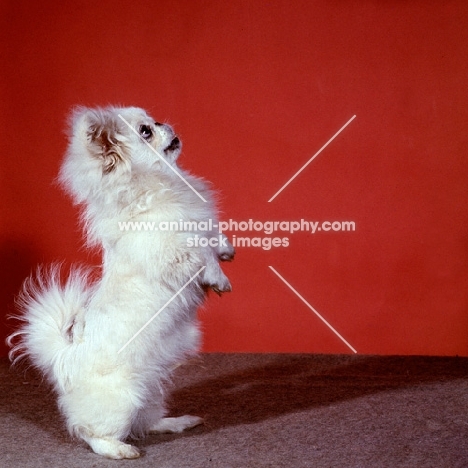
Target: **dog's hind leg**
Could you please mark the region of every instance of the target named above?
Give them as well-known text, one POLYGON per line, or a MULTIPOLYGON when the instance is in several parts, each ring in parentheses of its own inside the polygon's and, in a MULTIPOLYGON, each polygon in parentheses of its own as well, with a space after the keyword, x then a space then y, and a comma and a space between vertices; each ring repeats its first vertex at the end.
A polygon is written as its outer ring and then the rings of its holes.
POLYGON ((67 420, 67 424, 70 434, 86 442, 95 453, 111 459, 129 459, 138 458, 140 454, 137 448, 123 442, 130 434, 133 420, 137 410, 129 382, 124 378, 119 378, 114 373, 100 379, 83 379, 79 381, 74 390, 60 396, 59 405, 67 420))

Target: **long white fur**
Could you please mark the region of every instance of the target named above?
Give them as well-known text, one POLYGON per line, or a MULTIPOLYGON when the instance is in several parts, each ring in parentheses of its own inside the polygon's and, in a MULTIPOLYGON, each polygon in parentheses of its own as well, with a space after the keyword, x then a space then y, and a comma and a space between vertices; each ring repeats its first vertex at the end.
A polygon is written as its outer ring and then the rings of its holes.
MULTIPOLYGON (((187 246, 187 237, 195 233, 168 231, 125 231, 119 229, 119 221, 198 221, 216 220, 214 197, 206 182, 181 170, 176 163, 181 150, 171 126, 158 124, 142 109, 109 107, 96 109, 78 108, 73 112, 69 146, 59 177, 62 186, 82 208, 82 218, 88 244, 102 248, 103 257, 102 270, 98 279, 86 269, 74 268, 63 284, 59 265, 39 270, 35 276, 26 280, 19 298, 21 328, 9 338, 11 361, 27 356, 53 385, 57 393, 59 407, 66 419, 70 434, 86 441, 95 452, 114 459, 139 457, 139 450, 123 441, 130 436, 140 436, 152 431, 178 432, 203 422, 197 417, 165 418, 165 388, 173 367, 198 350, 200 343, 200 332, 195 311, 203 301, 208 287, 219 293, 232 290, 230 284, 220 268, 218 260, 231 260, 235 252, 230 244, 216 248, 195 248, 187 246), (148 143, 206 199, 206 204, 129 128, 119 115, 144 136, 151 132, 148 143), (204 271, 178 295, 123 351, 118 352, 203 265, 204 271)), ((213 236, 217 233, 196 233, 201 235, 213 236)))

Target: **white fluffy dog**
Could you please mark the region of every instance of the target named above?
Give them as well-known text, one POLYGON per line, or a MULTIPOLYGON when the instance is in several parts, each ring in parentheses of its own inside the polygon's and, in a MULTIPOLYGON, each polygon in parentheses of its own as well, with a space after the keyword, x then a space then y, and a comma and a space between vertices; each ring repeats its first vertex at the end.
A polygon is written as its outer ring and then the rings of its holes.
POLYGON ((26 280, 19 302, 23 326, 9 338, 10 358, 14 361, 26 355, 43 373, 56 389, 60 409, 66 419, 69 432, 88 443, 94 452, 113 459, 139 457, 138 449, 124 442, 128 436, 138 437, 150 432, 180 432, 203 422, 197 416, 165 417, 165 385, 174 367, 198 349, 200 340, 195 309, 202 303, 208 287, 219 293, 231 290, 230 283, 220 268, 218 260, 232 260, 235 251, 225 237, 214 231, 148 230, 121 229, 123 222, 180 223, 190 222, 193 229, 210 219, 216 225, 215 204, 207 183, 181 170, 176 163, 182 145, 170 126, 156 122, 143 109, 110 107, 94 109, 79 108, 73 114, 69 147, 59 177, 61 184, 83 208, 83 219, 88 244, 100 246, 103 253, 102 275, 94 281, 90 272, 79 268, 74 268, 63 285, 58 266, 38 272, 37 278, 26 280), (196 235, 216 242, 200 242, 196 248, 189 247, 188 238, 196 235))

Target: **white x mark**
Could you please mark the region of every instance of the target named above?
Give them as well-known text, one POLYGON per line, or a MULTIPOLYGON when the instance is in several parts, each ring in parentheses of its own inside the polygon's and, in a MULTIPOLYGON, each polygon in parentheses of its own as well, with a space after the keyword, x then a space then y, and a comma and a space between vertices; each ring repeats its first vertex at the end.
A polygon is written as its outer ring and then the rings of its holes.
POLYGON ((324 145, 293 175, 268 201, 269 203, 273 200, 302 172, 326 147, 356 118, 356 115, 355 115, 337 132, 336 132, 334 136, 328 140, 328 142, 324 145))

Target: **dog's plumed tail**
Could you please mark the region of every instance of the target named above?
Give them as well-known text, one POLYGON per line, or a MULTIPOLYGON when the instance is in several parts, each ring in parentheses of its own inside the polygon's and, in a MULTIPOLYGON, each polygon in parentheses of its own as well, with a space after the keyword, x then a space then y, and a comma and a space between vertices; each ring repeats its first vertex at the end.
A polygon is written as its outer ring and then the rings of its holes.
POLYGON ((79 341, 84 328, 84 310, 90 293, 89 282, 89 272, 78 268, 72 270, 66 282, 62 286, 60 278, 61 274, 60 265, 55 265, 46 270, 39 269, 35 277, 30 277, 24 282, 22 290, 17 299, 17 304, 21 314, 12 317, 22 322, 20 329, 8 337, 7 343, 11 348, 9 355, 10 360, 14 363, 28 356, 33 365, 39 369, 53 382, 58 370, 57 366, 61 366, 66 350, 79 341))

